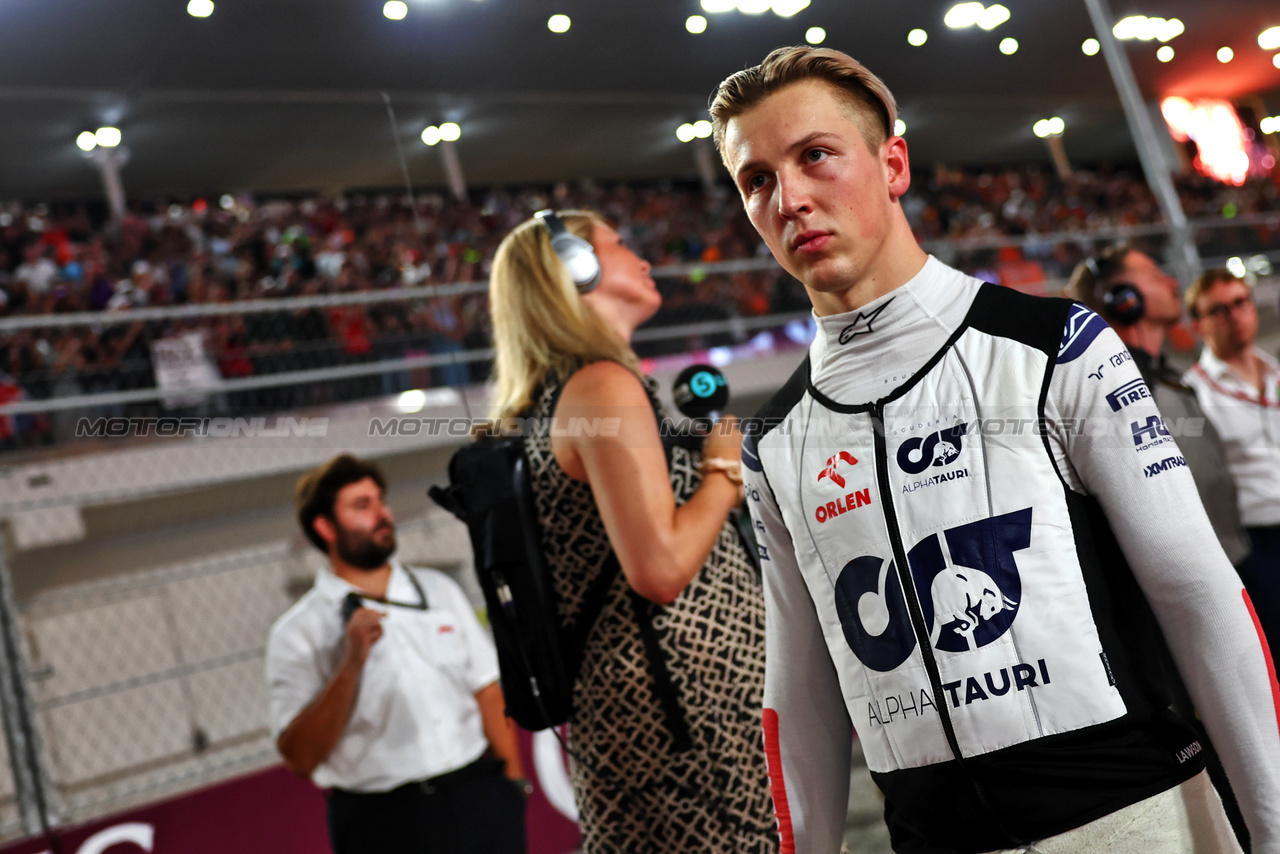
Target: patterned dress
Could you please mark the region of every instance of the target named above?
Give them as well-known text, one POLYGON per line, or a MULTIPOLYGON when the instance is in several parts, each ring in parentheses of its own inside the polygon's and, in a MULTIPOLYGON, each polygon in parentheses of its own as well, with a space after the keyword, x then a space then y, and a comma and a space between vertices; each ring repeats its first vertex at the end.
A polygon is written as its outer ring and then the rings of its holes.
MULTIPOLYGON (((574 690, 574 714, 570 725, 571 775, 587 854, 647 854, 717 852, 740 854, 775 854, 778 840, 762 745, 762 691, 764 672, 764 610, 759 575, 735 527, 727 520, 703 568, 671 605, 661 606, 638 598, 620 572, 609 587, 600 613, 587 639, 574 690), (665 706, 645 646, 655 640, 670 679, 665 706)), ((611 547, 589 485, 569 478, 553 457, 549 422, 564 382, 547 381, 534 406, 526 447, 545 550, 558 597, 560 617, 570 629, 581 611, 585 592, 611 555, 611 547)), ((670 478, 678 505, 684 503, 700 485, 700 452, 677 447, 668 451, 670 478)), ((659 423, 665 417, 650 378, 646 383, 659 423)))

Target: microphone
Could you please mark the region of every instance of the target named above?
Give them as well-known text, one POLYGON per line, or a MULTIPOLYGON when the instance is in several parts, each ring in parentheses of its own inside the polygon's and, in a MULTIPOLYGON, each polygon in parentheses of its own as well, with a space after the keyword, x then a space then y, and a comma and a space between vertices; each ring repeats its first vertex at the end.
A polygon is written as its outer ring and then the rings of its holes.
POLYGON ((713 423, 719 419, 730 398, 726 378, 720 370, 712 366, 703 364, 695 364, 687 367, 675 378, 673 389, 673 399, 676 406, 682 414, 696 421, 709 421, 713 423))

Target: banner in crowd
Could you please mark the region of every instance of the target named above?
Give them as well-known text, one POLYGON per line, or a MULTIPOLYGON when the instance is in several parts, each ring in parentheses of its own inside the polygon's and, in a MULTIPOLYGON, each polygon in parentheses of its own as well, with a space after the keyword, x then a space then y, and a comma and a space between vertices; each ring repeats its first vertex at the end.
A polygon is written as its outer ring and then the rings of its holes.
POLYGON ((151 343, 151 347, 156 386, 163 391, 173 390, 175 394, 166 394, 161 401, 166 409, 175 409, 197 405, 204 401, 205 395, 188 393, 188 388, 212 386, 222 380, 217 367, 207 351, 204 331, 193 331, 158 339, 151 343))

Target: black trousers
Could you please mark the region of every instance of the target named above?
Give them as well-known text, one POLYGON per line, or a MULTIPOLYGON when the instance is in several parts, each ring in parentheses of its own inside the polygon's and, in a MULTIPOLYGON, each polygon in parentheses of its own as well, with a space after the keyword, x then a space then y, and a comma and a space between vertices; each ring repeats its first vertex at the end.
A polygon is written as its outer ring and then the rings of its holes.
POLYGON ((426 781, 410 783, 384 793, 360 793, 334 789, 328 798, 328 823, 334 854, 525 854, 524 796, 501 772, 501 761, 482 759, 455 772, 426 781))
POLYGON ((1280 654, 1280 526, 1246 528, 1254 551, 1237 568, 1248 593, 1274 658, 1280 654))

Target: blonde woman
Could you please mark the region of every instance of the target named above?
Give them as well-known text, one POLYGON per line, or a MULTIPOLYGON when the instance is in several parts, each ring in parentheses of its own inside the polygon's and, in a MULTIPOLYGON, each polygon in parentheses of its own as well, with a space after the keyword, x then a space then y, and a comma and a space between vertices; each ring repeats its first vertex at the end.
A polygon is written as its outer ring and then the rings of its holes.
POLYGON ((491 280, 499 415, 529 417, 526 447, 545 550, 565 627, 572 631, 589 602, 603 603, 588 634, 576 680, 570 734, 572 777, 587 852, 649 852, 775 852, 778 844, 761 743, 764 612, 758 571, 729 515, 741 499, 740 433, 730 417, 700 447, 665 447, 658 427, 665 415, 629 344, 633 331, 658 310, 661 299, 645 263, 596 215, 577 211, 536 217, 516 228, 497 249, 491 280), (563 259, 551 244, 572 243, 563 259))

